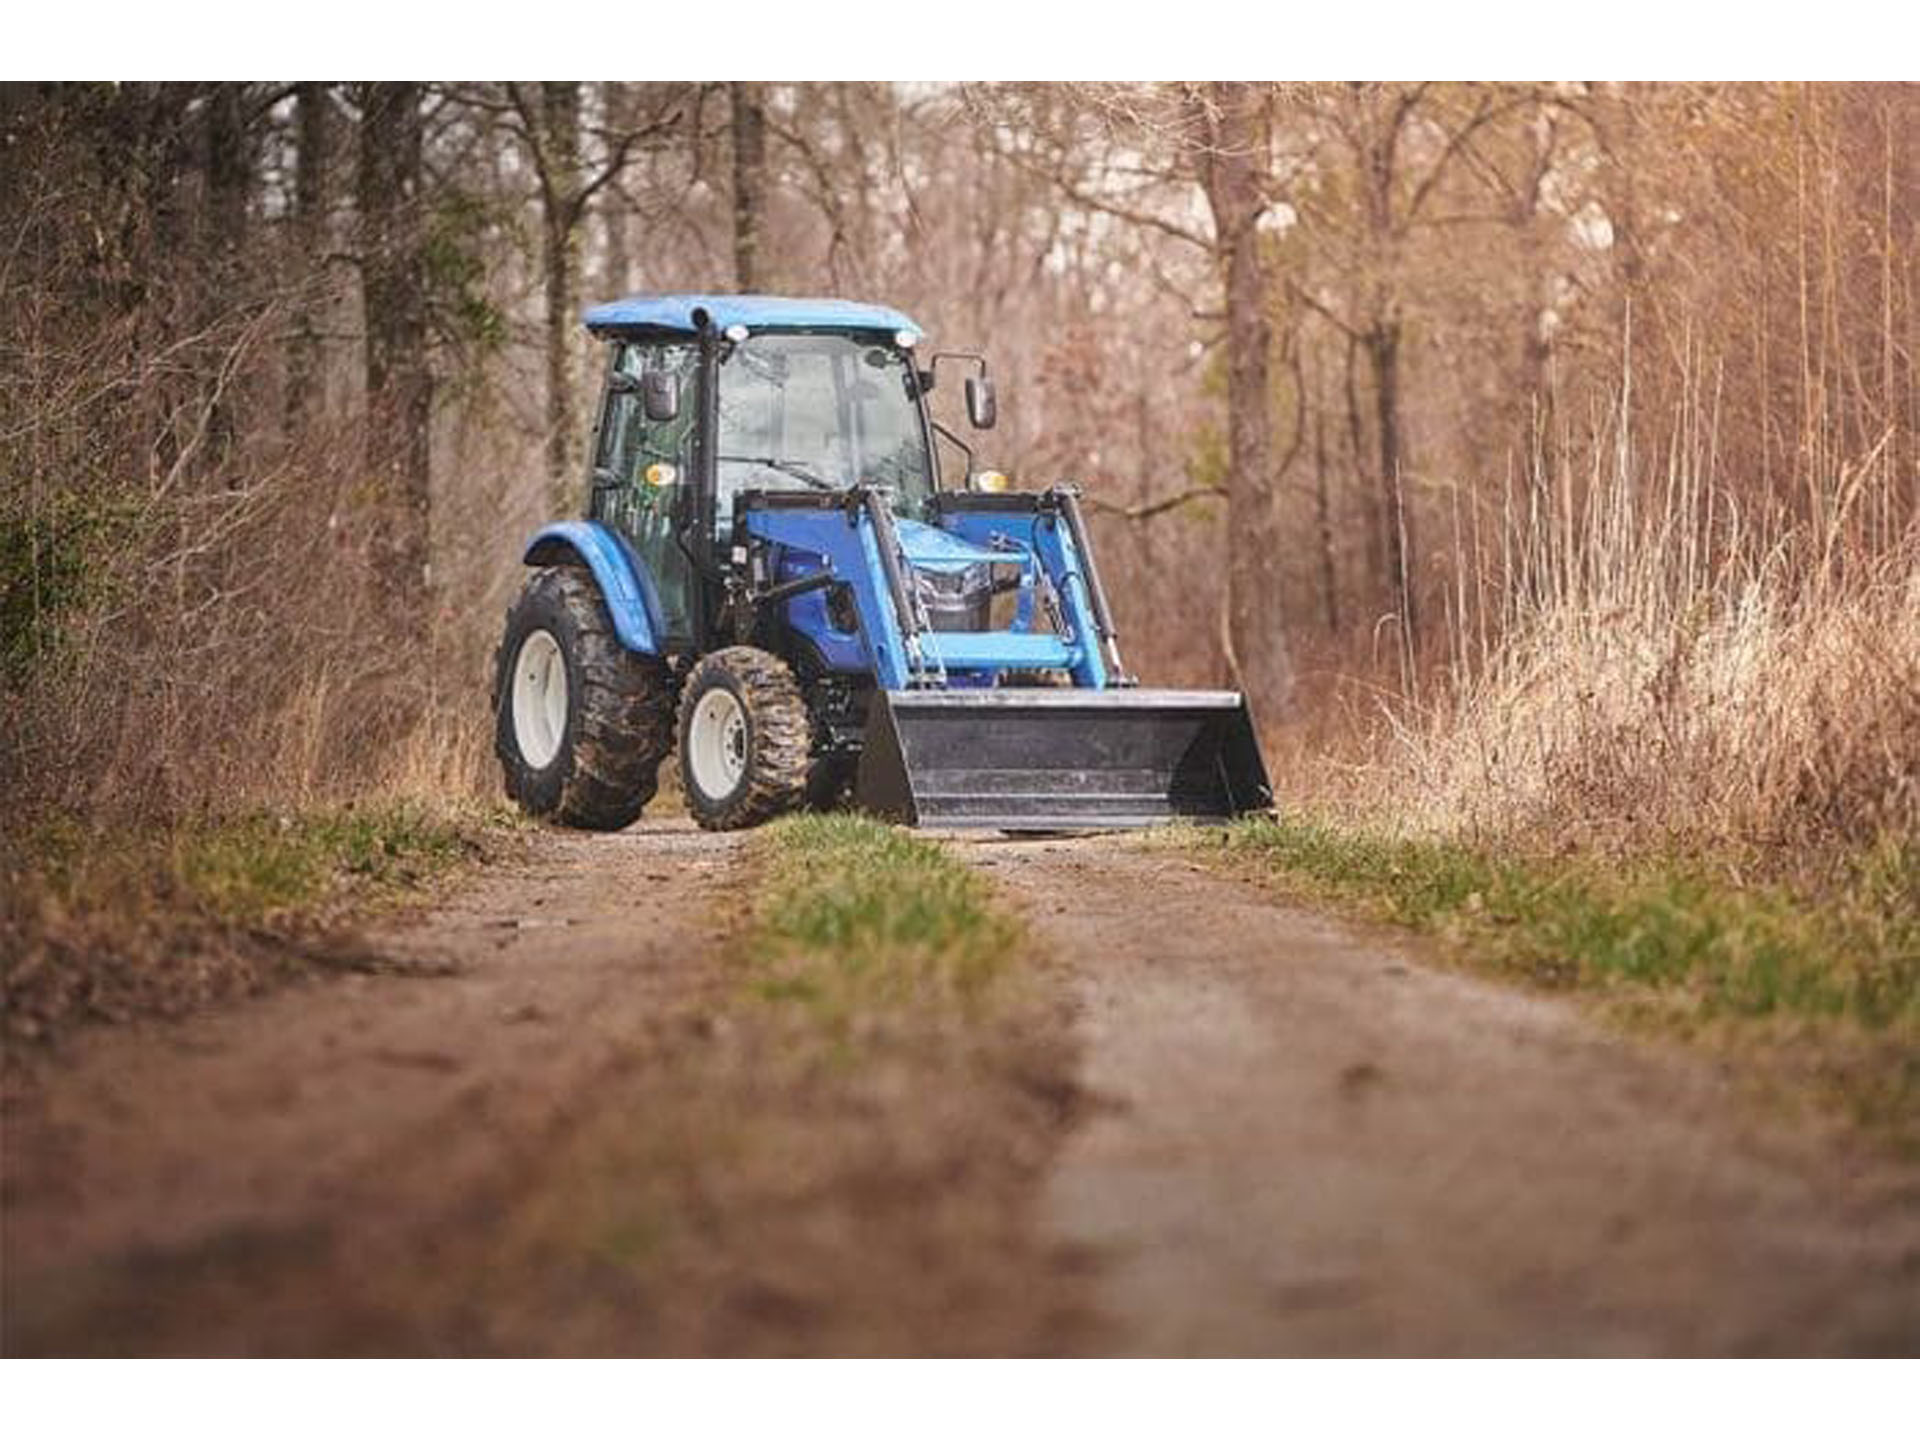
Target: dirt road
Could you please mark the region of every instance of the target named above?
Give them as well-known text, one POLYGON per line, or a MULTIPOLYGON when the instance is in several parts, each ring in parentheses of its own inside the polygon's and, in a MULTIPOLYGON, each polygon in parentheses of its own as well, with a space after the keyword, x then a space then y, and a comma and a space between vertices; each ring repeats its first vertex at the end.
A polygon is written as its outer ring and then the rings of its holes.
POLYGON ((388 959, 384 972, 315 982, 185 1022, 86 1033, 9 1088, 4 1115, 4 1343, 8 1353, 1909 1353, 1920 1347, 1920 1175, 1846 1138, 1752 1112, 1703 1059, 1612 1036, 1573 1008, 1428 968, 1407 954, 1126 839, 956 843, 1030 919, 1035 952, 986 1020, 884 1014, 837 1038, 746 995, 726 941, 739 908, 740 842, 665 823, 610 837, 543 836, 531 860, 486 877, 452 903, 363 942, 388 959))

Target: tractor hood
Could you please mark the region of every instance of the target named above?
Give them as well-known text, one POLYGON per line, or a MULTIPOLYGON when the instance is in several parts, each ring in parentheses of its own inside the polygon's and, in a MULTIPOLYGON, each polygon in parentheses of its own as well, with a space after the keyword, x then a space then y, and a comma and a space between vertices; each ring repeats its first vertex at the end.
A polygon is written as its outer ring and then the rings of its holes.
POLYGON ((907 519, 897 519, 896 524, 902 549, 909 564, 917 569, 946 573, 957 572, 979 564, 1022 562, 1027 558, 1024 548, 1015 546, 1002 550, 981 547, 936 526, 907 519))

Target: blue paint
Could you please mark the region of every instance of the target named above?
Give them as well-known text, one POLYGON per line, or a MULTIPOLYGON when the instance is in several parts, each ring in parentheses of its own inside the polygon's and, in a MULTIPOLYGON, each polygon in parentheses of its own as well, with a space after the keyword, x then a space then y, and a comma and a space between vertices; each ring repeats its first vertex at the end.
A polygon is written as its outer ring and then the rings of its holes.
POLYGON ((1075 662, 1077 649, 1053 634, 1041 633, 943 631, 923 636, 923 642, 930 655, 937 654, 942 663, 950 669, 969 670, 1067 668, 1075 662))
POLYGON ((924 332, 910 317, 890 307, 836 299, 779 297, 755 295, 674 294, 670 295, 638 295, 594 306, 584 313, 586 328, 599 335, 638 330, 695 333, 694 311, 705 309, 713 325, 722 330, 739 323, 750 330, 769 329, 870 330, 890 335, 905 330, 917 337, 924 332))
POLYGON ((1021 557, 983 547, 940 527, 900 517, 895 522, 906 558, 913 567, 947 573, 956 572, 978 564, 1003 562, 1021 557))
MULTIPOLYGON (((977 687, 1004 669, 1066 669, 1082 688, 1106 688, 1108 681, 1094 637, 1091 608, 1078 557, 1066 528, 1050 516, 957 513, 948 515, 946 528, 909 520, 896 521, 909 569, 950 571, 977 564, 1029 564, 1037 557, 1056 591, 1072 634, 1030 633, 1034 607, 1031 572, 1024 582, 1012 630, 981 632, 937 631, 920 637, 927 663, 944 667, 953 686, 977 687)), ((872 524, 861 511, 751 510, 746 517, 748 532, 776 547, 772 558, 775 577, 788 581, 824 568, 848 588, 859 624, 856 632, 841 631, 833 624, 824 591, 809 592, 786 603, 787 622, 813 644, 829 668, 842 673, 871 673, 882 689, 905 690, 913 678, 882 567, 872 524)))
MULTIPOLYGON (((997 546, 1014 546, 1037 555, 1058 595, 1068 629, 1067 645, 1071 658, 1066 664, 1077 688, 1105 689, 1109 683, 1099 644, 1082 563, 1067 527, 1058 515, 1046 512, 1028 514, 957 510, 943 516, 946 528, 968 542, 991 549, 997 546)), ((1031 615, 1031 601, 1023 595, 1022 609, 1031 615)), ((1025 661, 1008 661, 1009 665, 1024 666, 1025 661)))
POLYGON ((595 578, 621 644, 630 651, 650 655, 660 654, 659 637, 665 632, 658 600, 645 565, 625 540, 609 528, 593 521, 572 521, 546 525, 530 541, 523 556, 523 564, 545 566, 583 560, 595 578))
MULTIPOLYGON (((857 624, 853 630, 841 630, 833 621, 825 590, 813 590, 787 602, 785 619, 796 632, 811 641, 829 670, 844 673, 861 673, 867 668, 867 653, 857 624)), ((775 576, 782 582, 798 579, 817 572, 831 563, 821 555, 797 549, 782 549, 775 576)))
MULTIPOLYGON (((776 574, 792 574, 782 561, 787 553, 798 552, 803 557, 816 557, 831 574, 848 585, 859 622, 859 634, 851 639, 833 629, 827 617, 823 593, 806 596, 789 603, 788 612, 836 670, 872 673, 880 687, 897 690, 908 687, 908 661, 897 640, 901 632, 887 591, 871 524, 860 512, 751 510, 745 519, 749 533, 781 547, 775 559, 776 574)), ((808 570, 820 567, 802 560, 808 570)))

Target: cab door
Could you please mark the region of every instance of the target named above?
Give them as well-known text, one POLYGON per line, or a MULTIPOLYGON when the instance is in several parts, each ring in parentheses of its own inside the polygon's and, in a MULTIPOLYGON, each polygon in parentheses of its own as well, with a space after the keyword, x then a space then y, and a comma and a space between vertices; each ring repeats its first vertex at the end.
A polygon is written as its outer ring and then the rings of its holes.
POLYGON ((692 637, 693 569, 676 538, 675 527, 693 481, 692 447, 697 411, 697 350, 690 344, 622 342, 614 358, 597 438, 592 475, 591 516, 626 537, 646 565, 670 644, 688 644, 692 637), (679 412, 672 421, 648 421, 637 384, 645 374, 659 370, 673 376, 680 392, 679 412), (629 377, 635 384, 621 385, 613 376, 629 377))

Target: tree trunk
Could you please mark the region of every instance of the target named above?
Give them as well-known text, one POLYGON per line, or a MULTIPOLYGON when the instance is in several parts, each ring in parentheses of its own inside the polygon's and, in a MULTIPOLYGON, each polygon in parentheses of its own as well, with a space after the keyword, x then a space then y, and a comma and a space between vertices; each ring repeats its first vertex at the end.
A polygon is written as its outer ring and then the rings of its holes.
MULTIPOLYGON (((599 208, 604 231, 605 253, 602 282, 606 298, 611 299, 626 295, 632 287, 632 263, 629 240, 629 216, 627 198, 616 182, 609 186, 599 208)), ((635 106, 629 84, 613 81, 602 86, 607 126, 615 132, 632 125, 635 106)))
POLYGON ((1552 120, 1543 107, 1534 115, 1530 129, 1531 148, 1528 168, 1515 194, 1512 214, 1522 256, 1524 294, 1521 302, 1524 321, 1521 350, 1521 453, 1536 487, 1542 483, 1544 463, 1535 465, 1535 458, 1544 456, 1552 435, 1554 398, 1551 385, 1552 335, 1548 323, 1554 307, 1554 290, 1548 246, 1550 240, 1540 214, 1544 188, 1553 165, 1555 144, 1552 120))
POLYGON ((1414 583, 1414 522, 1404 486, 1401 429, 1400 347, 1401 335, 1398 324, 1389 322, 1377 325, 1365 336, 1365 346, 1373 373, 1375 393, 1380 485, 1385 513, 1385 533, 1390 585, 1403 626, 1408 654, 1417 652, 1419 635, 1416 587, 1414 583))
POLYGON ((362 118, 357 169, 366 342, 366 468, 381 505, 373 553, 386 596, 401 624, 423 636, 428 624, 429 457, 432 380, 427 361, 426 272, 421 196, 422 156, 421 86, 404 82, 363 85, 361 93, 362 118))
MULTIPOLYGON (((230 314, 243 291, 240 272, 253 170, 246 125, 246 85, 224 81, 211 86, 207 98, 204 164, 207 250, 195 286, 194 307, 199 327, 209 331, 230 314)), ((226 345, 222 342, 209 348, 206 364, 197 378, 207 405, 206 459, 216 466, 232 452, 238 428, 233 397, 220 371, 226 359, 226 345)))
POLYGON ((557 496, 563 496, 575 477, 578 443, 574 396, 573 357, 578 289, 576 243, 580 204, 580 90, 575 82, 546 82, 541 85, 541 154, 543 169, 543 271, 546 321, 547 421, 546 453, 550 480, 557 496))
POLYGON ((1268 124, 1265 87, 1250 83, 1212 83, 1204 103, 1209 144, 1202 158, 1203 182, 1214 220, 1216 255, 1224 270, 1227 315, 1229 468, 1228 637, 1240 683, 1264 719, 1276 719, 1291 706, 1293 677, 1282 609, 1280 549, 1273 498, 1273 437, 1270 370, 1272 327, 1267 312, 1268 284, 1257 225, 1264 211, 1268 124))
POLYGON ((736 81, 729 86, 733 148, 733 179, 732 200, 736 290, 750 293, 762 285, 760 254, 764 218, 765 146, 763 101, 757 83, 736 81))
POLYGON ((289 432, 296 437, 319 411, 325 380, 318 312, 326 289, 325 274, 331 190, 333 137, 333 101, 326 83, 306 82, 295 87, 296 133, 294 234, 297 250, 296 263, 307 268, 308 273, 295 293, 295 311, 288 357, 286 417, 289 432))
POLYGON ((1313 421, 1315 472, 1315 504, 1325 625, 1329 635, 1337 635, 1341 627, 1329 486, 1328 465, 1319 366, 1316 364, 1313 421))
POLYGON ((1400 134, 1413 98, 1370 85, 1353 87, 1356 112, 1363 120, 1362 181, 1365 220, 1366 324, 1360 340, 1372 373, 1378 455, 1377 491, 1381 504, 1381 528, 1391 604, 1400 620, 1404 658, 1409 660, 1417 645, 1418 621, 1412 576, 1412 523, 1404 482, 1400 370, 1402 332, 1399 301, 1401 234, 1395 218, 1394 199, 1400 134))
MULTIPOLYGON (((212 85, 208 98, 206 152, 206 194, 213 273, 217 280, 230 278, 245 239, 247 208, 253 174, 246 133, 246 88, 243 84, 223 82, 212 85)), ((216 304, 225 287, 215 283, 216 304)))
POLYGON ((1344 353, 1344 389, 1348 472, 1360 498, 1365 525, 1365 603, 1369 608, 1377 604, 1390 588, 1387 578, 1386 523, 1378 485, 1368 482, 1369 463, 1365 453, 1364 424, 1357 380, 1358 339, 1349 332, 1344 353))

